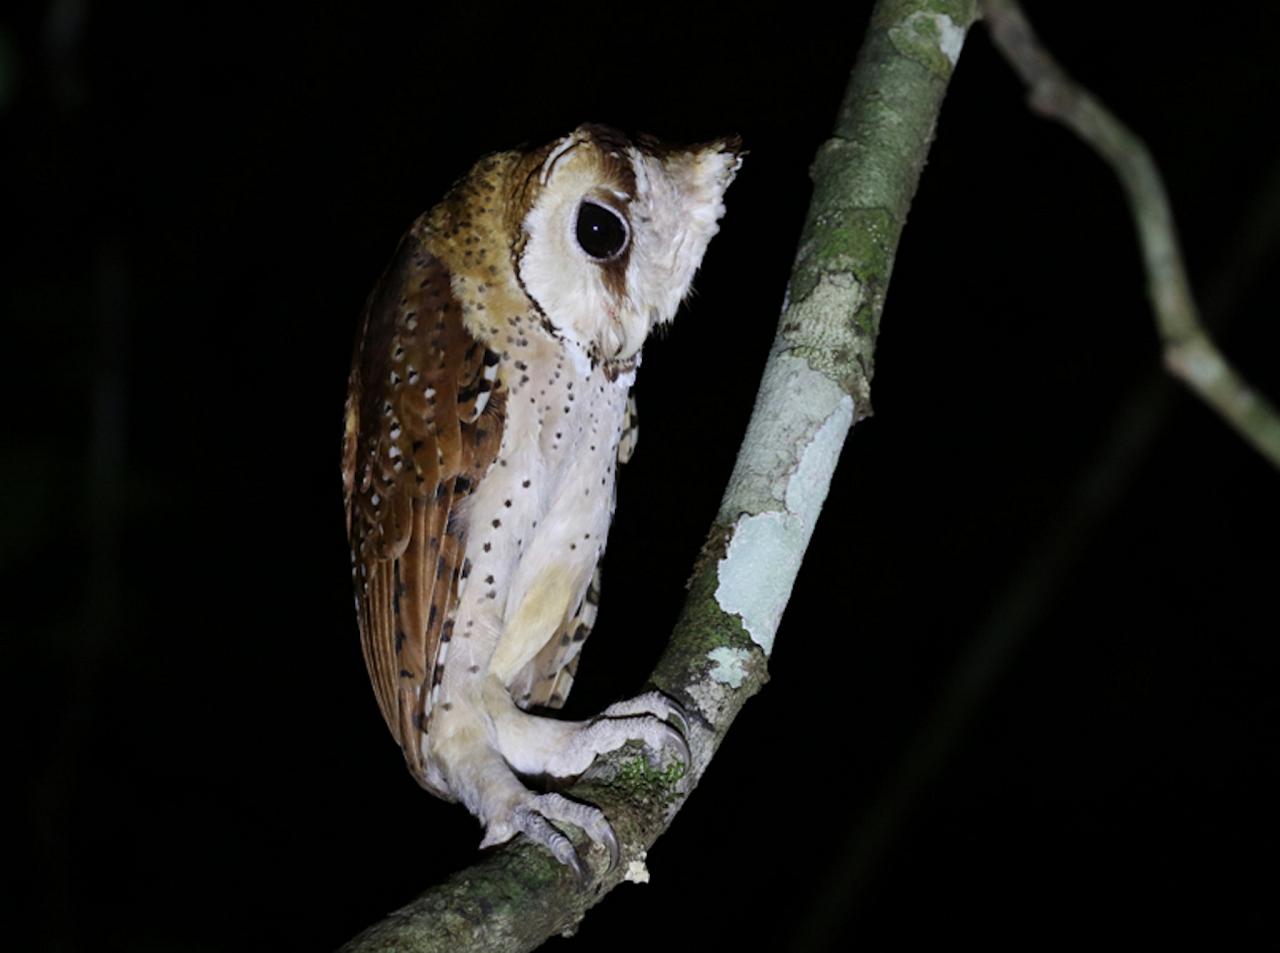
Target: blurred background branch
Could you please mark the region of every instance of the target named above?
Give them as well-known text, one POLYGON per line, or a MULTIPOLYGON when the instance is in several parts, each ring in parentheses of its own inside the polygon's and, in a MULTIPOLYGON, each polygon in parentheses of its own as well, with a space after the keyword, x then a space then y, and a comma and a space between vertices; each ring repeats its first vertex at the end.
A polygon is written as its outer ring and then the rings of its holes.
POLYGON ((997 47, 1027 86, 1032 109, 1069 127, 1113 168, 1123 187, 1136 226, 1148 282, 1148 291, 1168 367, 1274 465, 1280 468, 1280 415, 1269 401, 1243 379, 1212 342, 1201 321, 1187 275, 1170 204, 1161 175, 1145 143, 1107 109, 1094 95, 1072 80, 1039 41, 1019 4, 1011 0, 982 0, 983 14, 997 47))

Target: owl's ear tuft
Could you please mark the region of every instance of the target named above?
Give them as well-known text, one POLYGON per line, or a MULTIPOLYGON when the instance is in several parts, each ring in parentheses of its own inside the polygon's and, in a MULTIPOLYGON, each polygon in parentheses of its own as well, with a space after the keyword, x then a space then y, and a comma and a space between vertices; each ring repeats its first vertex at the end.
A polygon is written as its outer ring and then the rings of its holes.
POLYGON ((665 164, 692 215, 715 222, 724 214, 723 196, 741 166, 745 154, 736 136, 692 147, 681 153, 667 157, 665 164))

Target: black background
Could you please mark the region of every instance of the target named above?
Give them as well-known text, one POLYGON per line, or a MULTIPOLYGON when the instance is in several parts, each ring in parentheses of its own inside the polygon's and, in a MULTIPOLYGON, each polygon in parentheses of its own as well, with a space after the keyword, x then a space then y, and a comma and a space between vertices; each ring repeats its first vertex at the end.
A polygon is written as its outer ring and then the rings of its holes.
MULTIPOLYGON (((643 423, 638 453, 623 475, 600 616, 570 707, 583 715, 639 688, 669 629, 747 420, 808 200, 807 165, 830 126, 870 5, 692 7, 435 4, 380 9, 62 2, 0 14, 5 429, 0 459, 0 614, 8 790, 4 946, 30 950, 328 950, 473 856, 481 830, 464 812, 417 789, 382 724, 363 671, 351 602, 338 473, 341 408, 356 317, 401 231, 483 152, 550 139, 588 119, 684 141, 739 131, 750 150, 689 307, 647 352, 637 388, 643 423)), ((1112 175, 1066 132, 1027 113, 1017 83, 977 28, 966 45, 898 255, 877 356, 873 417, 854 427, 776 644, 770 685, 745 709, 700 787, 649 858, 653 884, 620 888, 587 917, 571 949, 902 948, 963 939, 1005 947, 1060 938, 1274 937, 1274 807, 1277 797, 1277 473, 1195 400, 1163 381, 1131 227, 1112 175)), ((1279 189, 1273 6, 1239 2, 1191 18, 1166 4, 1041 4, 1032 11, 1048 44, 1146 138, 1166 173, 1194 283, 1228 353, 1273 399, 1280 398, 1274 297, 1279 189)))

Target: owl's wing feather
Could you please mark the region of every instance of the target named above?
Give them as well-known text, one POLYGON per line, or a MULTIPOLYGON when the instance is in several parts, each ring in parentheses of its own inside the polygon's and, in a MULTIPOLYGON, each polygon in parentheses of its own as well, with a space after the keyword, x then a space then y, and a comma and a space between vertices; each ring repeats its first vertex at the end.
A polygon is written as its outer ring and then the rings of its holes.
POLYGON ((344 459, 344 485, 363 651, 382 714, 419 780, 424 776, 418 733, 425 730, 452 629, 461 584, 465 581, 466 500, 497 457, 502 435, 505 397, 493 372, 498 359, 464 329, 460 304, 452 295, 448 270, 426 247, 428 232, 422 219, 408 232, 366 307, 349 384, 344 459))

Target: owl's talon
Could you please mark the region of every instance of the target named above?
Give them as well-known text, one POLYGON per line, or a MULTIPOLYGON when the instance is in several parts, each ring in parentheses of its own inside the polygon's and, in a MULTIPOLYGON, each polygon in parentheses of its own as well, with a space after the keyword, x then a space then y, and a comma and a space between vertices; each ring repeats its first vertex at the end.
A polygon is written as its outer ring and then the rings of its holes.
POLYGON ((663 692, 654 690, 641 695, 613 704, 604 711, 602 716, 612 718, 649 714, 659 719, 673 724, 683 737, 688 738, 689 720, 682 707, 663 692))
POLYGON ((586 884, 590 882, 590 871, 579 856, 571 840, 555 824, 571 824, 582 829, 593 843, 602 846, 608 854, 608 871, 617 866, 620 858, 620 849, 617 837, 602 811, 591 805, 569 799, 559 794, 550 793, 539 795, 530 794, 527 802, 515 808, 512 814, 512 826, 531 840, 547 848, 559 862, 573 869, 581 883, 586 884))
POLYGON ((647 759, 652 767, 661 768, 661 749, 671 747, 685 769, 692 765, 692 756, 688 743, 689 721, 681 706, 662 692, 655 690, 631 699, 616 703, 605 710, 601 718, 621 720, 634 717, 637 721, 647 715, 660 721, 664 729, 660 745, 652 745, 649 735, 637 735, 638 740, 646 742, 647 759))
POLYGON ((604 835, 598 843, 602 843, 608 854, 608 864, 605 872, 613 870, 618 865, 620 858, 620 847, 615 834, 611 826, 606 824, 603 834, 604 835))
POLYGON ((585 884, 588 879, 585 869, 571 841, 551 824, 533 807, 521 806, 514 811, 513 824, 516 829, 530 839, 548 849, 557 860, 574 871, 580 882, 585 884))
POLYGON ((684 734, 672 728, 672 737, 673 745, 676 749, 676 755, 683 769, 687 771, 692 764, 692 754, 684 734))
POLYGON ((666 720, 674 725, 676 729, 686 741, 689 735, 689 723, 687 717, 682 709, 676 706, 670 712, 666 720))
POLYGON ((674 726, 665 721, 661 723, 662 735, 661 744, 657 745, 646 744, 645 749, 646 760, 653 770, 662 770, 666 761, 663 753, 669 751, 682 767, 687 769, 691 763, 692 759, 691 751, 685 738, 674 726))

